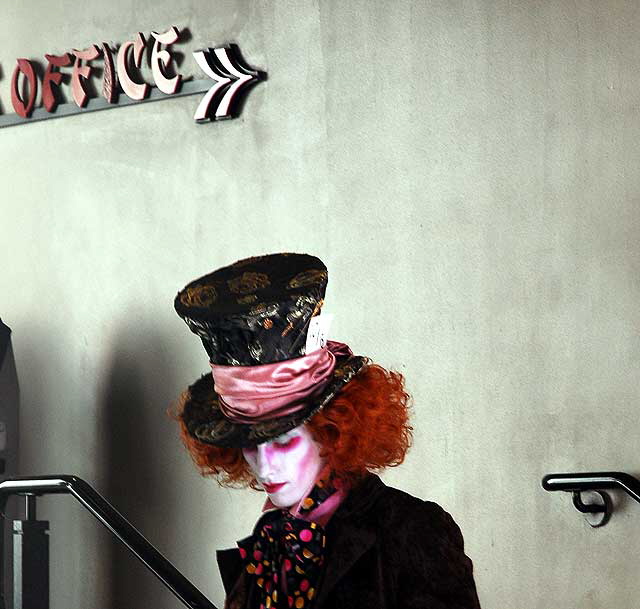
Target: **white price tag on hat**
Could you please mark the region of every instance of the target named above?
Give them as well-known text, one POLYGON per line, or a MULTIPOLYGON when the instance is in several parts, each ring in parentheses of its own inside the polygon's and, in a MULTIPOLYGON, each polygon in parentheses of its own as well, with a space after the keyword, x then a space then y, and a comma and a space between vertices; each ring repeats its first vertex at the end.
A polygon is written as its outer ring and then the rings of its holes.
POLYGON ((333 319, 333 314, 323 314, 321 315, 317 315, 311 318, 307 334, 305 353, 309 354, 321 348, 325 347, 328 339, 329 328, 333 319))

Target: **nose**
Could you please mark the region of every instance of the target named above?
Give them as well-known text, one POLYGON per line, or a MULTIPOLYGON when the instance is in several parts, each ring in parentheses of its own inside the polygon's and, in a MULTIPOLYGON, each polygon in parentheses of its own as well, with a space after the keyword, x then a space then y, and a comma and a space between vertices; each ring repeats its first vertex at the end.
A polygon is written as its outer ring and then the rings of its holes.
POLYGON ((268 480, 269 476, 273 473, 273 457, 272 453, 269 449, 268 443, 264 443, 257 446, 256 461, 256 473, 261 480, 268 480))

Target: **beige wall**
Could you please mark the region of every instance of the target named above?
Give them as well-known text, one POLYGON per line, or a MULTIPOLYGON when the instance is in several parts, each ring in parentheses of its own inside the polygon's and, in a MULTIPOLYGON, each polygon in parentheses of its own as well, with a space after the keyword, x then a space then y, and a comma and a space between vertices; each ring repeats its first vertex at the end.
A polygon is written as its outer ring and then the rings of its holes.
MULTIPOLYGON (((608 526, 591 531, 565 495, 544 493, 539 480, 549 472, 611 469, 640 473, 637 443, 640 186, 640 14, 636 2, 503 1, 323 2, 69 1, 56 3, 28 0, 4 4, 0 24, 0 104, 10 112, 9 81, 16 57, 38 57, 107 40, 118 44, 137 33, 174 25, 191 30, 182 72, 199 76, 190 51, 231 41, 238 43, 248 61, 270 76, 250 93, 241 119, 199 126, 190 120, 200 97, 188 97, 0 130, 0 261, 0 315, 11 328, 21 391, 21 474, 74 473, 90 481, 110 499, 218 605, 223 599, 213 553, 249 532, 262 502, 258 493, 224 490, 197 476, 163 411, 180 390, 208 368, 204 352, 172 310, 173 295, 191 278, 243 256, 280 250, 305 251, 322 256, 331 270, 326 310, 335 313, 334 337, 349 342, 354 350, 405 373, 415 398, 415 444, 405 465, 385 475, 385 481, 445 506, 462 526, 484 609, 630 609, 640 604, 640 581, 637 576, 640 506, 622 497, 608 526)), ((52 608, 162 609, 179 604, 68 497, 42 499, 40 514, 52 521, 52 608)))

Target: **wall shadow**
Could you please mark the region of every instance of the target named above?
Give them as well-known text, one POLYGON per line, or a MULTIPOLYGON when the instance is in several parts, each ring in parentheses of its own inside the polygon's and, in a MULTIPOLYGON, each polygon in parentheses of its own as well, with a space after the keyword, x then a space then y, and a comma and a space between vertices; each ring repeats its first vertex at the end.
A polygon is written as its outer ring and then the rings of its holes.
MULTIPOLYGON (((102 444, 101 448, 102 492, 111 503, 161 552, 175 564, 172 554, 176 529, 184 526, 185 517, 180 511, 179 482, 175 456, 181 449, 175 424, 166 414, 166 409, 175 397, 175 382, 172 373, 175 363, 169 341, 151 327, 141 328, 138 324, 135 330, 123 329, 118 335, 103 379, 104 387, 99 403, 99 427, 102 444)), ((107 595, 112 609, 174 608, 179 602, 170 591, 136 558, 117 540, 110 536, 105 558, 109 577, 107 595)))

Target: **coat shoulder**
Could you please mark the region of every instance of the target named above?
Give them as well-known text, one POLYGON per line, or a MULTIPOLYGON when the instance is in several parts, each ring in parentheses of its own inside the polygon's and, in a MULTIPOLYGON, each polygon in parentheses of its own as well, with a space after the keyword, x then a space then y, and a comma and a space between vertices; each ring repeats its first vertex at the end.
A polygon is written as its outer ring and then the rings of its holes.
POLYGON ((377 530, 385 532, 389 536, 395 538, 399 537, 408 538, 415 534, 422 540, 428 539, 432 540, 443 539, 462 549, 463 545, 463 539, 459 528, 450 514, 435 502, 421 499, 393 487, 383 486, 379 492, 367 515, 370 522, 377 530))
POLYGON ((460 529, 450 514, 435 502, 421 500, 397 489, 385 487, 378 497, 376 510, 377 526, 381 532, 381 550, 389 559, 389 564, 396 565, 398 597, 402 599, 398 606, 405 608, 415 608, 427 606, 427 599, 433 602, 433 606, 461 609, 480 609, 473 574, 473 563, 464 552, 464 541, 460 529))

